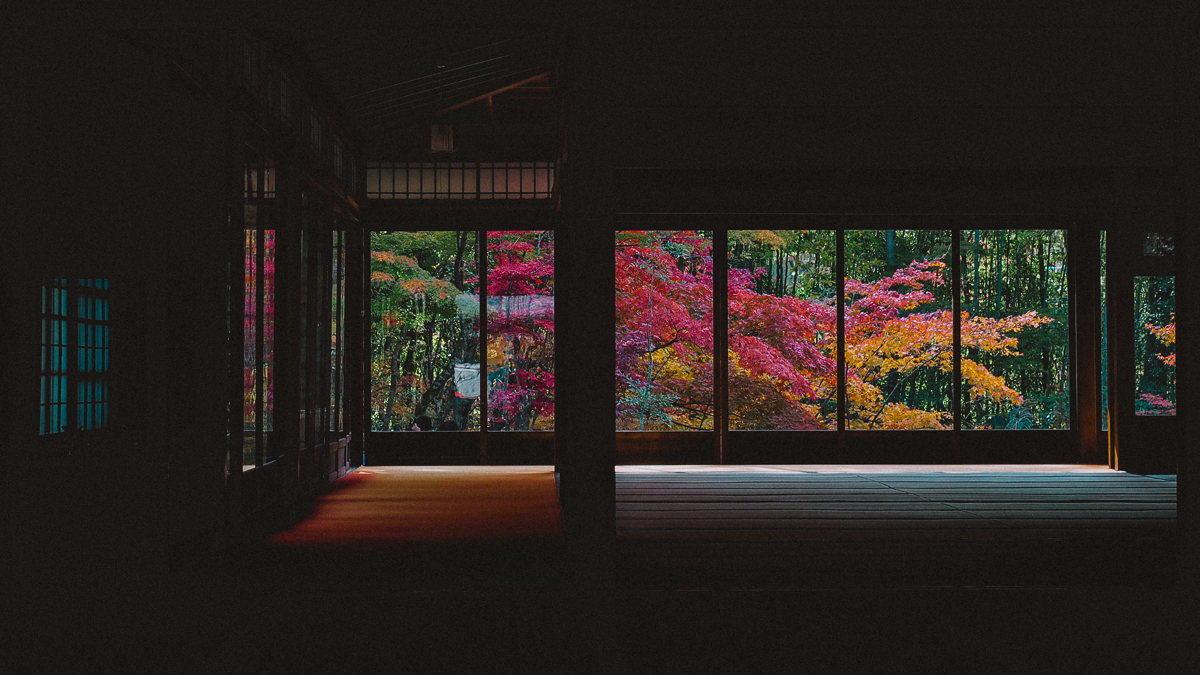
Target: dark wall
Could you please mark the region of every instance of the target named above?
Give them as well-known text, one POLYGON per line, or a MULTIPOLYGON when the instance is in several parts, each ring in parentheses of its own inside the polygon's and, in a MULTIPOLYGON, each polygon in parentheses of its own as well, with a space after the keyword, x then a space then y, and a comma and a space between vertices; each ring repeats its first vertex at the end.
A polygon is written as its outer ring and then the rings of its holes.
MULTIPOLYGON (((11 244, 4 263, 6 343, 4 441, 15 570, 14 581, 87 582, 162 569, 183 551, 204 551, 220 538, 223 520, 226 258, 221 237, 225 216, 222 110, 164 58, 116 34, 125 16, 51 7, 11 23, 5 38, 17 59, 6 98, 17 103, 14 120, 5 124, 6 173, 19 215, 4 228, 11 244), (39 305, 40 280, 51 277, 111 279, 111 429, 82 434, 39 436, 37 426, 39 305)), ((141 37, 160 31, 193 39, 207 37, 202 26, 184 23, 151 24, 141 37)), ((209 51, 192 51, 193 64, 215 70, 216 43, 199 40, 209 51)))
MULTIPOLYGON (((327 448, 311 440, 305 465, 294 446, 264 479, 247 481, 240 469, 240 420, 235 420, 237 453, 227 471, 230 383, 241 379, 240 368, 229 374, 230 320, 237 326, 242 271, 230 241, 240 247, 242 146, 255 119, 239 107, 253 100, 230 75, 225 30, 249 19, 202 8, 193 11, 142 9, 93 11, 53 4, 18 14, 5 28, 6 56, 13 56, 5 89, 14 116, 4 124, 5 193, 13 209, 5 219, 3 261, 4 409, 5 525, 11 531, 7 579, 23 585, 115 583, 143 579, 185 565, 284 508, 344 470, 326 457, 327 448), (82 433, 38 435, 39 306, 42 278, 109 278, 111 290, 110 428, 82 433)), ((289 161, 287 145, 275 158, 288 166, 279 186, 296 204, 279 236, 299 242, 300 161, 289 161)), ((296 330, 280 332, 279 342, 295 340, 296 330)), ((298 304, 290 286, 278 294, 298 304)), ((278 388, 296 387, 295 376, 278 388)), ((280 355, 297 353, 280 344, 280 355)))
POLYGON ((620 84, 609 109, 618 136, 611 140, 622 210, 992 212, 1162 207, 1169 198, 1181 118, 1175 99, 1179 50, 1189 33, 1170 3, 1096 3, 1053 4, 1015 3, 997 11, 966 11, 950 3, 919 12, 894 3, 852 3, 826 11, 725 12, 716 16, 666 15, 630 7, 617 12, 610 48, 612 79, 620 84))

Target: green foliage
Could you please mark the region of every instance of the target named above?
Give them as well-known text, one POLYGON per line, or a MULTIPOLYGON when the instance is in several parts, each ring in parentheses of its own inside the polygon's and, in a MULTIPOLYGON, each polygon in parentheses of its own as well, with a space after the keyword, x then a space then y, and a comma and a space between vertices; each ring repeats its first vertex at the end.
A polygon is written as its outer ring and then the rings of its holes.
POLYGON ((407 430, 418 415, 429 415, 438 424, 452 419, 465 429, 477 424, 477 410, 455 398, 452 385, 455 363, 478 363, 478 312, 476 300, 474 315, 462 309, 472 305, 462 297, 474 293, 477 285, 475 232, 378 232, 372 235, 370 308, 372 323, 372 430, 407 430))

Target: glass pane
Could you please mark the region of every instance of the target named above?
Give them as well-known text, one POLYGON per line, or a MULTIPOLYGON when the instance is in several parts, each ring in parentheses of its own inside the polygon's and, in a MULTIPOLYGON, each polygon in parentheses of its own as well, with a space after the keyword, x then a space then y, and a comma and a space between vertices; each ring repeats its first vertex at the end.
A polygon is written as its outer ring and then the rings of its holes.
POLYGON ((836 234, 832 231, 743 230, 729 232, 728 337, 729 428, 746 430, 795 429, 837 429, 836 294, 836 234))
POLYGON ((1158 233, 1145 233, 1143 239, 1143 255, 1150 257, 1171 257, 1174 253, 1174 236, 1170 234, 1158 233))
MULTIPOLYGON (((333 269, 331 305, 330 358, 330 410, 329 431, 336 432, 340 430, 339 422, 342 395, 340 378, 341 368, 341 334, 343 330, 342 293, 344 278, 344 259, 341 246, 342 232, 335 230, 332 234, 332 261, 333 269)), ((335 433, 334 438, 339 436, 335 433)))
POLYGON ((1069 340, 1066 238, 1064 230, 964 230, 961 237, 962 323, 962 429, 1069 429, 1069 340))
MULTIPOLYGON (((317 244, 315 248, 315 276, 313 284, 313 299, 315 303, 313 315, 314 331, 312 375, 312 431, 315 435, 314 444, 320 445, 328 442, 329 395, 329 382, 327 377, 329 366, 328 359, 329 353, 326 347, 326 337, 329 333, 330 315, 329 295, 325 295, 330 287, 331 273, 331 258, 327 249, 317 244)), ((327 212, 322 219, 322 225, 327 224, 329 215, 327 212)))
POLYGON ((479 343, 479 311, 476 233, 471 231, 371 233, 371 294, 372 332, 371 399, 372 431, 479 429, 478 390, 480 356, 479 343))
POLYGON ((1100 415, 1102 431, 1109 431, 1109 425, 1108 364, 1108 347, 1107 302, 1106 274, 1107 248, 1106 231, 1100 231, 1100 296, 1101 308, 1100 312, 1101 322, 1100 375, 1101 405, 1100 415))
POLYGON ((487 363, 488 429, 497 431, 516 430, 554 430, 554 237, 551 231, 488 231, 487 314, 487 363))
MULTIPOLYGON (((255 377, 256 369, 256 345, 257 311, 256 281, 257 277, 257 248, 256 231, 252 229, 245 229, 244 280, 243 369, 243 470, 255 467, 256 397, 255 377)), ((253 225, 255 206, 246 206, 246 223, 253 225)))
POLYGON ((621 430, 702 430, 713 429, 713 320, 712 238, 710 232, 684 231, 629 231, 616 233, 616 429, 621 430))
POLYGON ((66 422, 65 386, 66 382, 66 335, 67 323, 63 318, 67 311, 65 280, 54 279, 43 282, 42 291, 41 383, 40 404, 40 421, 39 430, 41 434, 61 433, 66 422))
POLYGON ((347 328, 345 323, 346 307, 345 291, 346 287, 346 243, 344 233, 339 232, 340 245, 339 250, 339 264, 338 309, 339 315, 338 352, 339 360, 337 385, 339 394, 338 404, 338 430, 346 431, 345 421, 345 370, 344 365, 346 357, 343 347, 347 328))
POLYGON ((1135 414, 1141 416, 1172 416, 1176 415, 1175 368, 1175 278, 1170 276, 1138 276, 1134 278, 1135 346, 1135 414))
POLYGON ((949 260, 950 232, 946 230, 874 230, 845 232, 845 336, 847 411, 847 429, 952 429, 953 326, 949 260))
POLYGON ((264 235, 263 269, 261 274, 263 281, 262 316, 263 326, 263 334, 262 357, 263 361, 262 378, 263 406, 264 458, 272 459, 279 455, 279 451, 272 442, 273 430, 273 399, 274 365, 273 353, 274 339, 274 306, 275 230, 265 230, 264 235))

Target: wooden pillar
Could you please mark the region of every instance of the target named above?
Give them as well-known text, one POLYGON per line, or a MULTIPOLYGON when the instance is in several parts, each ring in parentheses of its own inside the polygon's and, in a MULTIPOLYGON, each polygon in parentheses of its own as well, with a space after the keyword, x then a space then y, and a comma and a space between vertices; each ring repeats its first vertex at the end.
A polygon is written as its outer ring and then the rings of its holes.
POLYGON ((346 410, 347 428, 352 437, 349 448, 351 467, 359 467, 362 462, 366 418, 365 409, 365 394, 367 383, 365 379, 366 348, 365 301, 367 290, 367 278, 363 271, 369 267, 366 261, 367 250, 364 224, 360 222, 349 224, 346 231, 346 328, 345 386, 344 403, 346 410))
MULTIPOLYGON (((1195 264, 1180 264, 1177 270, 1176 311, 1177 315, 1176 328, 1177 332, 1176 353, 1177 409, 1183 421, 1177 468, 1177 514, 1180 539, 1181 573, 1193 599, 1200 597, 1200 455, 1200 425, 1196 424, 1195 412, 1200 401, 1196 376, 1200 362, 1200 267, 1195 264)), ((1200 225, 1200 174, 1194 167, 1185 173, 1184 204, 1177 253, 1182 261, 1195 261, 1200 253, 1200 234, 1196 230, 1200 225)))
POLYGON ((1200 77, 1200 47, 1194 37, 1200 26, 1200 11, 1193 6, 1179 23, 1180 48, 1176 68, 1176 94, 1180 115, 1175 146, 1179 183, 1179 203, 1177 211, 1177 252, 1178 260, 1176 296, 1177 328, 1176 355, 1177 409, 1183 420, 1177 470, 1177 509, 1180 538, 1180 569, 1186 589, 1190 591, 1193 611, 1200 597, 1200 453, 1200 428, 1195 417, 1200 401, 1200 387, 1197 383, 1200 360, 1200 265, 1195 264, 1200 258, 1200 166, 1200 90, 1188 84, 1200 77))
POLYGON ((278 197, 280 221, 276 229, 274 381, 275 385, 274 396, 275 442, 281 450, 280 461, 284 470, 281 482, 284 503, 291 503, 299 492, 299 485, 297 479, 299 455, 298 451, 299 381, 299 326, 300 212, 300 169, 291 161, 280 160, 277 165, 276 189, 278 197))
POLYGON ((592 7, 578 15, 570 33, 563 82, 567 99, 566 158, 560 174, 564 218, 561 230, 556 233, 556 421, 555 459, 567 533, 574 552, 574 566, 581 585, 593 589, 613 586, 613 546, 615 542, 615 353, 614 349, 615 301, 612 141, 620 132, 614 128, 607 111, 612 104, 613 86, 604 67, 606 50, 610 48, 603 10, 592 7))
POLYGON ((1099 229, 1086 225, 1074 228, 1069 234, 1069 266, 1074 269, 1073 278, 1075 293, 1073 321, 1076 335, 1076 347, 1074 357, 1076 419, 1072 421, 1079 426, 1080 462, 1091 464, 1107 464, 1107 447, 1098 443, 1098 431, 1100 426, 1099 391, 1098 351, 1100 346, 1099 285, 1100 265, 1100 248, 1099 229))
POLYGON ((226 393, 229 403, 227 425, 225 515, 225 525, 230 533, 238 532, 242 526, 243 505, 247 500, 247 482, 242 471, 243 390, 244 301, 244 258, 245 254, 244 215, 244 202, 245 130, 241 120, 230 114, 227 120, 225 158, 227 213, 228 220, 226 229, 228 298, 228 355, 226 393))

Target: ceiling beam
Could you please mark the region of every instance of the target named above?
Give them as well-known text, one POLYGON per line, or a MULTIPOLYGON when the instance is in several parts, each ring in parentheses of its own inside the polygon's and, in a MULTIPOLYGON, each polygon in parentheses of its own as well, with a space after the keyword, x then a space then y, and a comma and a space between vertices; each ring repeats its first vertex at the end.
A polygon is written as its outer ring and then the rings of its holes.
POLYGON ((439 116, 462 108, 477 102, 487 100, 501 93, 527 85, 536 82, 549 82, 550 72, 547 71, 526 79, 475 97, 448 107, 438 111, 431 116, 439 116))

